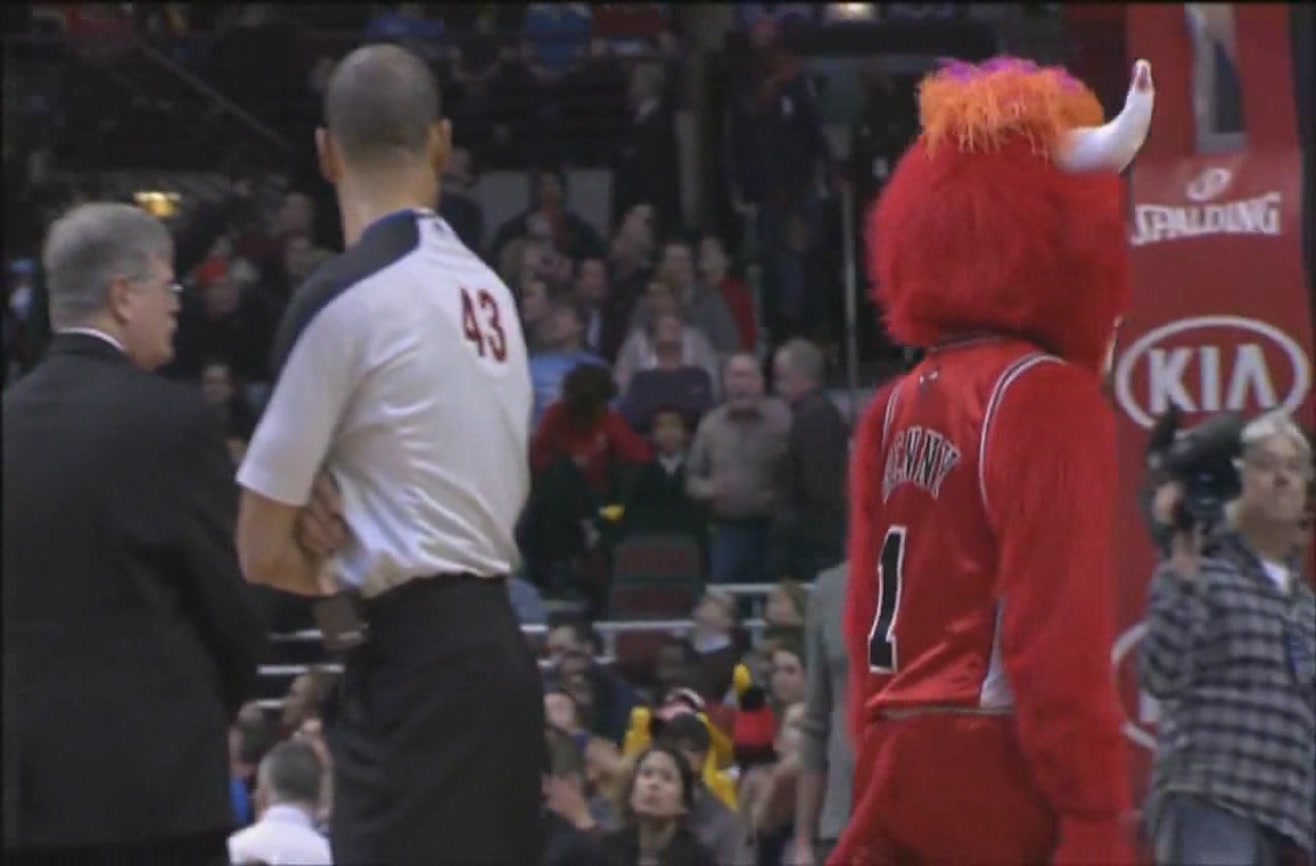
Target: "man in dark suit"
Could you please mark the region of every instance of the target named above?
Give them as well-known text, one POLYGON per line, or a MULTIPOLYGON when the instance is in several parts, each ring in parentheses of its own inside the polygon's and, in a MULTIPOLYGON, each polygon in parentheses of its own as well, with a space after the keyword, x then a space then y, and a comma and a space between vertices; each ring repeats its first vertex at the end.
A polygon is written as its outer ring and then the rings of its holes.
POLYGON ((160 221, 129 205, 94 204, 77 207, 52 227, 43 252, 54 336, 47 359, 3 397, 3 482, 5 863, 226 863, 225 837, 233 826, 226 729, 254 685, 263 628, 240 574, 233 544, 237 497, 229 454, 199 391, 150 374, 171 358, 178 303, 170 236, 160 221))
POLYGON ((611 198, 611 218, 618 226, 632 207, 646 203, 653 206, 663 231, 668 234, 679 231, 684 222, 680 199, 679 154, 671 99, 663 68, 655 64, 641 64, 635 68, 631 80, 629 98, 634 112, 623 143, 613 161, 614 177, 611 198))
POLYGON ((773 359, 775 391, 791 406, 792 418, 786 461, 786 495, 774 534, 781 558, 777 573, 806 581, 844 556, 849 438, 849 429, 837 406, 825 391, 825 356, 809 341, 797 337, 780 346, 773 359))

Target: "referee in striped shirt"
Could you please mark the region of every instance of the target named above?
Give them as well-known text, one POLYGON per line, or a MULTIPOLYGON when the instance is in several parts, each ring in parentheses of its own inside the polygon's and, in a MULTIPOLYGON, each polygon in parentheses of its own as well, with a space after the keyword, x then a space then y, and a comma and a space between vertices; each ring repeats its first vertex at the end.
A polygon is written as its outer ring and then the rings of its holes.
POLYGON ((333 854, 337 863, 431 866, 442 863, 529 864, 540 860, 540 782, 544 756, 542 693, 536 665, 513 614, 504 577, 519 563, 513 528, 528 493, 528 424, 533 399, 524 341, 510 291, 428 207, 438 199, 439 179, 451 149, 449 123, 440 119, 438 86, 422 61, 396 46, 369 46, 350 54, 334 72, 325 100, 325 128, 316 133, 322 172, 337 190, 347 251, 319 268, 296 292, 275 340, 276 386, 237 478, 243 488, 237 543, 245 576, 253 582, 313 597, 326 639, 349 645, 341 687, 325 719, 334 768, 333 854), (340 516, 346 528, 339 545, 330 524, 340 516))

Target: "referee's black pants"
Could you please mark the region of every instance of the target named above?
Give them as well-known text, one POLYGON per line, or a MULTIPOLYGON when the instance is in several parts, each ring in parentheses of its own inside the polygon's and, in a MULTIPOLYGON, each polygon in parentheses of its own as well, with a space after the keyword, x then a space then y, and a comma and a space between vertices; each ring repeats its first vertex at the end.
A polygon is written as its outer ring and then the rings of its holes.
POLYGON ((440 866, 444 864, 489 864, 493 866, 537 866, 542 857, 541 796, 545 749, 542 686, 535 659, 513 613, 504 580, 444 574, 435 578, 414 580, 363 604, 369 631, 367 643, 349 653, 336 700, 325 716, 334 769, 331 841, 335 863, 341 866, 440 866))

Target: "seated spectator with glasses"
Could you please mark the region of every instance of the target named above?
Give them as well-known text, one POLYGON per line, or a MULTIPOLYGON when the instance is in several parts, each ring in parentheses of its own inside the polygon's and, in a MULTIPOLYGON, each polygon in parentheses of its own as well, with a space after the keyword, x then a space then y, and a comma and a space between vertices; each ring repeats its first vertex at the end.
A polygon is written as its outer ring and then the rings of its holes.
MULTIPOLYGON (((1174 537, 1171 557, 1153 578, 1139 670, 1142 688, 1162 703, 1156 758, 1147 810, 1157 863, 1222 863, 1281 864, 1291 857, 1312 856, 1316 829, 1316 593, 1302 575, 1300 527, 1307 516, 1307 498, 1312 476, 1312 446, 1286 413, 1272 412, 1250 423, 1242 433, 1241 494, 1228 506, 1225 526, 1204 540, 1199 530, 1174 537)), ((1170 487, 1157 496, 1156 518, 1168 523, 1181 491, 1170 487)))

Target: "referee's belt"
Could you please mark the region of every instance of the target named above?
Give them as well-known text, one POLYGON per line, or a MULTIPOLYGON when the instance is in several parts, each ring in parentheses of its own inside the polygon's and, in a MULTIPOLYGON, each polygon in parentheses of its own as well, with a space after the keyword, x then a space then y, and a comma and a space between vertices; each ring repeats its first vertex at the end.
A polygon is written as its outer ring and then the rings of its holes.
POLYGON ((482 585, 497 586, 505 593, 505 576, 482 577, 469 573, 440 573, 431 576, 412 578, 375 596, 365 598, 358 589, 347 590, 312 602, 312 610, 327 651, 333 653, 346 652, 368 642, 370 620, 385 610, 414 604, 423 595, 448 592, 462 585, 469 586, 477 582, 482 585))

